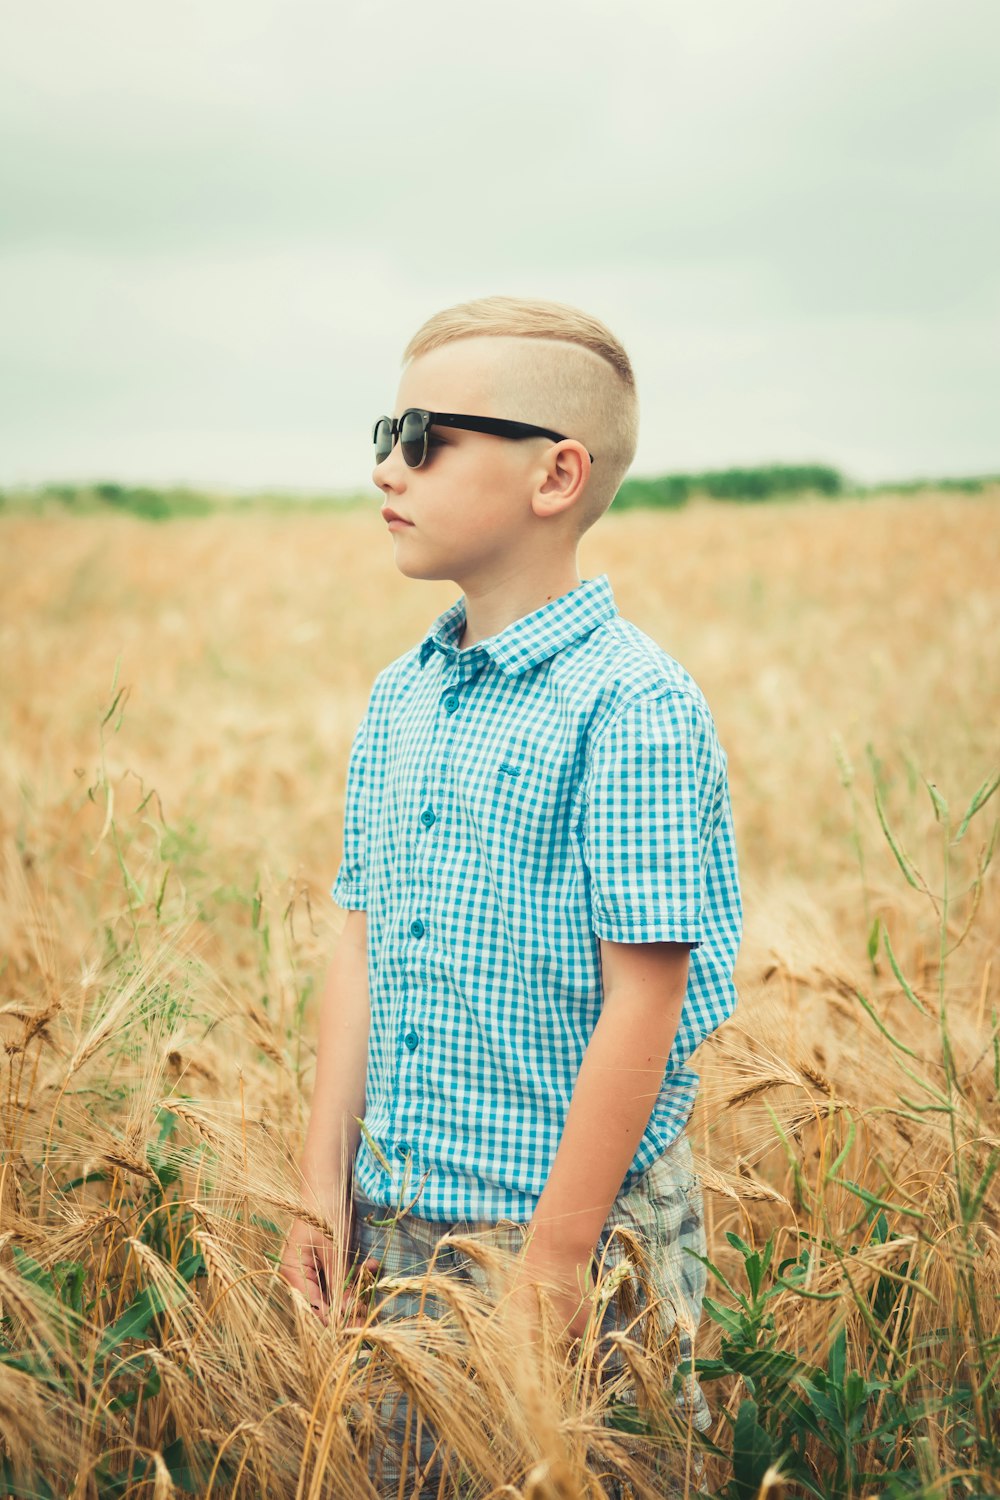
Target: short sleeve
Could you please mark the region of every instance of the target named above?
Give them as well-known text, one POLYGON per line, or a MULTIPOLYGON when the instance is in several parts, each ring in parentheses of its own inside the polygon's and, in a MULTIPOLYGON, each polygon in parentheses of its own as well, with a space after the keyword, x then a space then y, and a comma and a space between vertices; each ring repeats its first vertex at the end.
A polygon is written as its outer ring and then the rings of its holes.
POLYGON ((725 761, 708 708, 688 693, 670 692, 654 698, 632 700, 599 735, 588 757, 581 829, 584 860, 590 877, 591 927, 600 938, 620 942, 674 941, 697 945, 704 939, 703 914, 706 871, 716 822, 725 792, 725 761))
POLYGON ((364 910, 367 906, 366 829, 365 808, 366 756, 367 715, 358 726, 353 739, 349 757, 346 788, 342 861, 331 891, 333 902, 347 909, 364 910))

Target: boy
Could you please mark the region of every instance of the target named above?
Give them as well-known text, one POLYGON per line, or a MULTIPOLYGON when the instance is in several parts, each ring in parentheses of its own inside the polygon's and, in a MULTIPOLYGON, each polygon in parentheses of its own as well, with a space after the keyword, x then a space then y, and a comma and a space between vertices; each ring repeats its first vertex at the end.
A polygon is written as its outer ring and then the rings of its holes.
MULTIPOLYGON (((378 674, 349 758, 343 859, 331 895, 349 913, 323 998, 314 1096, 302 1167, 321 1213, 343 1228, 337 1245, 300 1220, 290 1231, 282 1269, 324 1320, 351 1253, 386 1272, 417 1272, 448 1228, 521 1225, 525 1277, 554 1290, 554 1304, 568 1338, 583 1334, 594 1265, 616 1223, 639 1232, 664 1291, 664 1331, 695 1332, 704 1274, 686 1249, 704 1252, 700 1194, 684 1129, 698 1085, 685 1060, 732 1011, 741 910, 724 755, 703 695, 685 670, 617 612, 607 577, 579 580, 578 540, 606 511, 635 455, 639 409, 629 356, 603 323, 563 304, 493 296, 448 309, 427 321, 407 346, 395 414, 375 423, 376 481, 399 570, 410 579, 452 579, 464 592, 414 647, 378 674)), ((697 1427, 708 1425, 704 1398, 692 1380, 687 1395, 697 1427)))

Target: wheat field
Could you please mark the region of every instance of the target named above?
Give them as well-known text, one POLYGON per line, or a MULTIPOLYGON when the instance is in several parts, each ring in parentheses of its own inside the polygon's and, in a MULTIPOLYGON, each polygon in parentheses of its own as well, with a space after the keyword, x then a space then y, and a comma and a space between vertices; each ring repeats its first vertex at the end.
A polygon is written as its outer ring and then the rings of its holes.
POLYGON ((580 577, 608 572, 620 610, 689 668, 706 693, 727 752, 746 910, 737 1014, 695 1057, 703 1083, 690 1134, 705 1181, 711 1297, 696 1350, 715 1419, 700 1480, 695 1434, 678 1430, 661 1398, 673 1361, 639 1337, 628 1352, 648 1423, 631 1432, 616 1421, 587 1343, 570 1362, 547 1343, 533 1363, 514 1357, 502 1305, 470 1295, 438 1329, 361 1322, 324 1329, 276 1277, 273 1262, 301 1191, 296 1172, 311 1092, 318 992, 342 919, 327 896, 339 859, 347 751, 375 672, 417 640, 458 591, 400 577, 378 511, 219 514, 155 525, 124 516, 0 513, 2 736, 0 743, 0 1066, 0 1494, 365 1496, 365 1446, 378 1393, 401 1386, 445 1429, 465 1495, 549 1498, 657 1493, 650 1456, 665 1447, 680 1495, 964 1495, 997 1494, 998 1242, 1000 902, 991 856, 1000 796, 988 797, 1000 762, 1000 486, 979 495, 934 494, 610 514, 583 542, 580 577))

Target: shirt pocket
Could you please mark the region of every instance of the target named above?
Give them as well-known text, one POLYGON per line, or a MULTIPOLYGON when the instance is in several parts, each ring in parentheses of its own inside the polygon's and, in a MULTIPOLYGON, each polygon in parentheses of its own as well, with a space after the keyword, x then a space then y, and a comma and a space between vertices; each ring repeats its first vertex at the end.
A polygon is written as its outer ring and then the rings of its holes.
POLYGON ((558 841, 570 818, 572 807, 571 768, 522 735, 507 741, 485 769, 473 811, 488 847, 508 860, 531 861, 549 857, 553 843, 558 841))

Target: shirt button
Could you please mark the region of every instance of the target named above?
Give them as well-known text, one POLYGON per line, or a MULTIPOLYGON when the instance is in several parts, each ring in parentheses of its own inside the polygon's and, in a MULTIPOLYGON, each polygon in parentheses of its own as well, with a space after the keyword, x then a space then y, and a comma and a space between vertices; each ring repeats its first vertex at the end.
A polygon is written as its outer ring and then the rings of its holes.
POLYGON ((454 712, 457 708, 459 703, 459 699, 456 693, 451 692, 446 695, 442 701, 445 711, 450 714, 454 712))
POLYGON ((411 922, 409 930, 413 937, 419 939, 425 934, 425 926, 419 918, 411 922))
POLYGON ((407 1047, 411 1052, 415 1050, 419 1042, 419 1036, 415 1031, 411 1030, 405 1035, 404 1040, 407 1047))
POLYGON ((420 816, 420 822, 426 828, 430 828, 436 820, 436 814, 429 808, 423 811, 420 816))
POLYGON ((405 1160, 410 1154, 410 1147, 408 1142, 398 1142, 394 1148, 394 1154, 401 1160, 405 1160))

